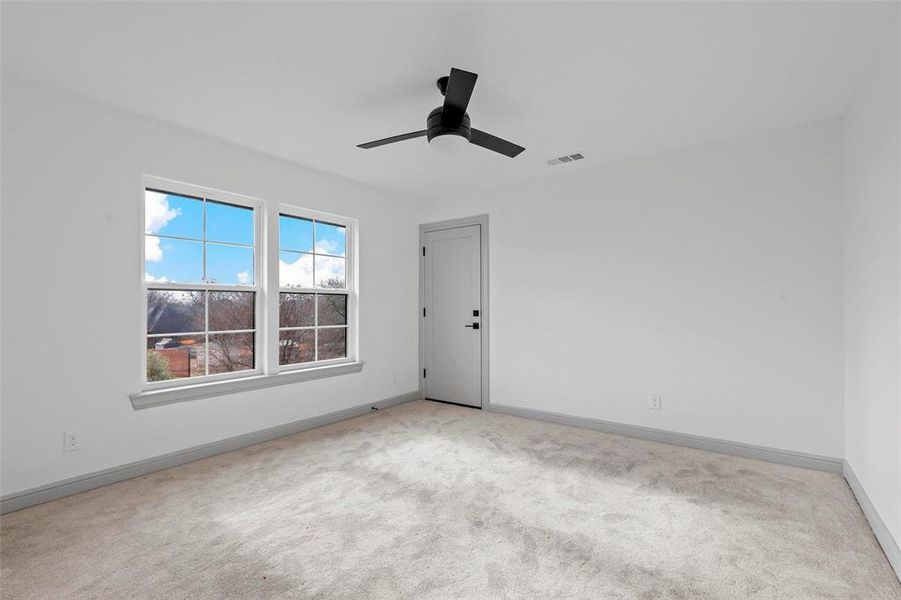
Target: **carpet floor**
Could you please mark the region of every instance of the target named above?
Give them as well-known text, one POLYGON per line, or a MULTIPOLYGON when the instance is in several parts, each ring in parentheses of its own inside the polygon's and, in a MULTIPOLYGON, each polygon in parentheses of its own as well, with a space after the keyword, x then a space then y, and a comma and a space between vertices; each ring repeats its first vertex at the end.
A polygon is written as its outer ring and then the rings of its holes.
POLYGON ((847 485, 840 476, 610 435, 465 408, 419 401, 8 514, 0 520, 0 582, 3 599, 114 598, 349 598, 610 598, 899 599, 901 588, 847 485))

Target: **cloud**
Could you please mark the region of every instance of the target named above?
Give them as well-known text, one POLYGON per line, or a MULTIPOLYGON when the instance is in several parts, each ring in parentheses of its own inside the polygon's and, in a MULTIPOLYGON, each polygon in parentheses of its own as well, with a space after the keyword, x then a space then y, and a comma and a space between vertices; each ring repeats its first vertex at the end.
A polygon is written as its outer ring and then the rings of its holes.
MULTIPOLYGON (((154 234, 164 227, 173 219, 181 214, 180 210, 170 208, 166 194, 147 190, 145 194, 145 233, 154 234)), ((151 262, 160 262, 164 258, 159 238, 145 235, 145 260, 151 262)), ((148 281, 164 282, 165 278, 157 279, 148 279, 148 281)))
POLYGON ((302 254, 292 262, 286 262, 280 259, 279 264, 281 285, 285 287, 299 287, 310 288, 314 287, 314 281, 321 284, 330 280, 336 280, 345 281, 345 259, 322 256, 315 256, 315 279, 314 275, 314 257, 310 254, 302 254))
POLYGON ((145 281, 152 283, 168 283, 169 279, 164 276, 157 278, 146 272, 145 273, 145 281))
POLYGON ((145 233, 152 234, 156 233, 173 219, 181 214, 180 209, 173 209, 169 207, 167 196, 161 193, 147 190, 145 193, 145 233))
POLYGON ((339 251, 339 246, 336 242, 328 240, 317 240, 315 247, 315 252, 318 253, 337 255, 339 251))
POLYGON ((345 259, 322 256, 316 256, 315 260, 316 282, 321 285, 328 281, 335 280, 342 282, 342 287, 345 280, 345 259))
POLYGON ((246 285, 250 283, 250 273, 247 271, 243 271, 236 274, 237 282, 242 285, 246 285))
POLYGON ((145 260, 152 262, 160 262, 163 258, 163 254, 159 238, 151 236, 145 236, 145 260))
POLYGON ((301 254, 294 262, 286 262, 280 259, 279 263, 280 285, 287 287, 300 287, 309 288, 313 287, 313 256, 309 254, 301 254))

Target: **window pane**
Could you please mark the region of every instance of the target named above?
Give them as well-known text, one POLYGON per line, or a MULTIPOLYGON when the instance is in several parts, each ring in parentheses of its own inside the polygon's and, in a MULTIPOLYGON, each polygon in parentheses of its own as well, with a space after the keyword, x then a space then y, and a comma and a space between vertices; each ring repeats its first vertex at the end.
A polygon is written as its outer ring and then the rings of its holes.
POLYGON ((201 376, 205 375, 205 336, 201 334, 196 336, 179 336, 147 337, 147 381, 156 381, 201 376))
POLYGON ((165 238, 148 235, 145 238, 145 281, 150 282, 160 282, 197 283, 202 282, 203 272, 203 246, 202 242, 189 241, 165 238))
POLYGON ((347 296, 342 294, 318 294, 318 325, 347 325, 347 296))
POLYGON ((280 331, 279 338, 279 365, 287 365, 311 362, 315 359, 314 354, 315 332, 311 330, 296 330, 280 331))
POLYGON ((280 287, 287 288, 293 287, 308 288, 313 288, 313 255, 281 251, 279 258, 279 273, 280 287))
POLYGON ((279 222, 279 248, 299 252, 313 252, 313 222, 309 220, 285 215, 280 215, 279 222))
POLYGON ((315 232, 316 248, 315 252, 337 256, 345 256, 346 252, 346 228, 342 226, 319 222, 315 222, 315 232))
POLYGON ((219 202, 207 201, 206 206, 206 240, 211 241, 225 242, 235 244, 254 245, 253 209, 219 202))
POLYGON ((209 294, 209 301, 208 314, 210 331, 219 331, 249 329, 254 329, 255 313, 254 292, 212 291, 209 294))
POLYGON ((206 279, 208 283, 214 283, 234 285, 254 285, 254 278, 253 249, 250 248, 207 243, 206 248, 206 279))
POLYGON ((145 189, 145 233, 190 238, 200 240, 203 235, 203 202, 198 199, 172 194, 168 194, 145 189))
POLYGON ((343 289, 346 287, 345 266, 345 258, 340 258, 316 255, 315 258, 315 279, 317 288, 338 289, 343 289))
POLYGON ((338 358, 346 357, 346 328, 327 328, 318 330, 318 361, 338 358))
POLYGON ((205 330, 204 321, 205 317, 204 292, 200 291, 147 290, 147 334, 201 332, 205 330))
POLYGON ((235 334, 209 334, 209 374, 215 374, 254 369, 254 333, 237 333, 235 334))
POLYGON ((303 327, 315 325, 314 294, 280 293, 279 320, 279 327, 303 327))

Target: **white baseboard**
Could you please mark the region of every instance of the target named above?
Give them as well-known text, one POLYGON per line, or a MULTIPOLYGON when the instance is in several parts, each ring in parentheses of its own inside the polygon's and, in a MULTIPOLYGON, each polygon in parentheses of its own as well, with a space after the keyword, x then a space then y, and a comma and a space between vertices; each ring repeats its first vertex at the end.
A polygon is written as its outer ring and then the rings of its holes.
POLYGON ((843 475, 857 500, 888 560, 901 581, 901 548, 885 524, 873 505, 849 463, 844 460, 843 465, 843 475))
POLYGON ((679 446, 756 459, 770 462, 840 474, 842 473, 843 459, 817 455, 760 446, 694 435, 583 417, 579 417, 546 411, 494 404, 489 404, 486 409, 495 412, 620 435, 679 446))
POLYGON ((374 408, 378 409, 401 404, 421 398, 418 390, 370 403, 364 404, 221 440, 152 458, 90 473, 0 497, 0 514, 6 513, 151 473, 245 447, 369 413, 374 408))

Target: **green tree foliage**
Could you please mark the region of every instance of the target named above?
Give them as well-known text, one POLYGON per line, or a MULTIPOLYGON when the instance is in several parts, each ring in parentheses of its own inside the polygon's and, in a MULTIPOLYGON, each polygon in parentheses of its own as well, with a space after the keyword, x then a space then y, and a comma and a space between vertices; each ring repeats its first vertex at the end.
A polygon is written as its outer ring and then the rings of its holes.
POLYGON ((173 377, 166 359, 154 350, 149 350, 147 356, 147 381, 159 381, 172 379, 173 377))

